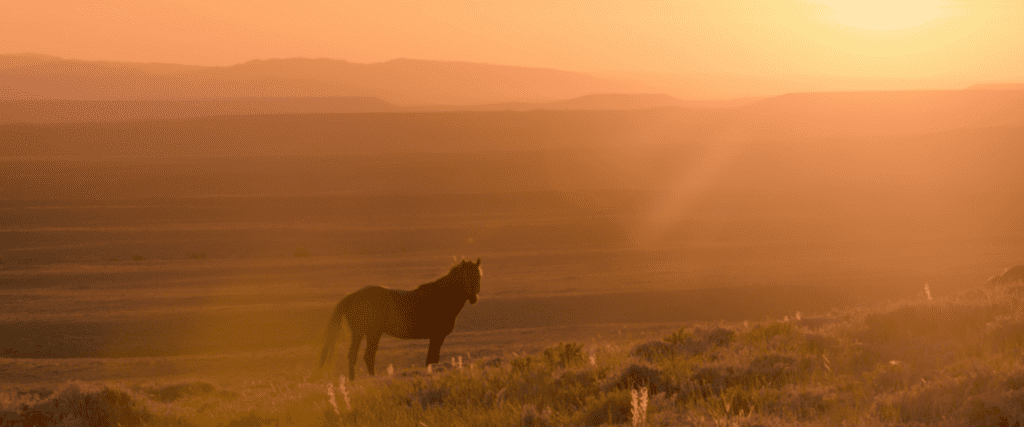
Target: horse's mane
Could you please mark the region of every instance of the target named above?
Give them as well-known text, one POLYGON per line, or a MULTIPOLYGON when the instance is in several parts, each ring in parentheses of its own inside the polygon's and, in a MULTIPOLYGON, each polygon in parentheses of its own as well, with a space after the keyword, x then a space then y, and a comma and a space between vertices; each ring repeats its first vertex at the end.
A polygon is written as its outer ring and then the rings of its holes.
POLYGON ((461 268, 466 268, 467 265, 476 265, 470 262, 464 260, 452 267, 446 275, 431 282, 418 286, 414 291, 422 291, 426 292, 444 289, 450 286, 451 282, 447 279, 451 278, 456 271, 461 268))

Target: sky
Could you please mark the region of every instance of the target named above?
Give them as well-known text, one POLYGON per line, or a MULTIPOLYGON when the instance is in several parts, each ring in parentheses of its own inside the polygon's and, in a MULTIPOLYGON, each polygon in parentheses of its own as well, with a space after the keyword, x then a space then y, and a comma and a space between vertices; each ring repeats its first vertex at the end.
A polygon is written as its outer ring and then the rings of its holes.
POLYGON ((671 0, 458 0, 436 1, 388 0, 352 1, 328 0, 154 0, 150 1, 94 0, 39 0, 8 3, 0 17, 0 53, 39 53, 79 59, 227 66, 255 59, 298 57, 325 57, 361 63, 381 62, 397 58, 449 60, 541 67, 593 72, 634 72, 688 74, 712 73, 757 76, 843 76, 855 78, 962 78, 979 82, 1024 81, 1024 25, 1024 0, 725 0, 703 1, 671 0))

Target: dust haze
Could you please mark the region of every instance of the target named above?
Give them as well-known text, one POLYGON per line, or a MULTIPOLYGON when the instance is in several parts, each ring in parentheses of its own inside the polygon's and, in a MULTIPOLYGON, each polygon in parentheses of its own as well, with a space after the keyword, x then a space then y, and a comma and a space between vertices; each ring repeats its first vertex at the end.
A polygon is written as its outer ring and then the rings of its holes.
MULTIPOLYGON (((552 69, 419 60, 361 64, 322 59, 257 60, 227 67, 69 60, 43 55, 6 55, 0 61, 0 341, 6 381, 26 384, 133 378, 209 377, 225 368, 309 370, 331 309, 342 296, 370 284, 406 290, 438 278, 459 258, 481 258, 486 268, 478 304, 464 309, 441 359, 463 352, 492 355, 538 350, 540 343, 570 341, 581 334, 652 333, 687 322, 760 321, 920 297, 926 283, 930 298, 983 287, 989 277, 1024 261, 1024 143, 1024 89, 1014 85, 983 85, 944 90, 813 91, 716 99, 680 99, 649 84, 552 69), (80 361, 99 361, 103 368, 78 368, 80 361)), ((418 367, 426 344, 384 339, 378 366, 418 367)))
POLYGON ((623 87, 588 76, 572 93, 551 89, 578 75, 548 70, 423 61, 375 65, 397 75, 375 73, 342 61, 256 61, 228 68, 92 63, 40 56, 13 56, 2 71, 5 85, 29 92, 3 102, 3 232, 4 321, 16 335, 4 345, 6 356, 87 356, 166 354, 304 344, 321 327, 318 313, 343 294, 369 284, 412 288, 445 268, 452 256, 480 256, 489 262, 483 304, 459 318, 464 329, 497 329, 574 323, 614 323, 761 318, 797 310, 816 311, 910 294, 928 282, 939 292, 977 283, 1018 258, 1024 207, 1020 169, 1024 93, 1010 86, 956 90, 799 93, 701 105, 664 95, 614 92, 623 87), (440 90, 464 79, 406 87, 401 75, 429 73, 441 66, 457 74, 522 82, 518 94, 546 102, 522 103, 507 95, 463 85, 462 95, 440 90), (340 95, 346 86, 373 77, 396 84, 346 97, 314 97, 288 84, 255 89, 261 97, 238 97, 260 73, 312 86, 303 76, 316 76, 340 95), (711 288, 727 294, 745 288, 747 302, 694 310, 711 288), (210 341, 165 339, 180 322, 206 330, 210 341), (82 321, 98 336, 69 340, 48 329, 82 321), (244 312, 262 319, 260 338, 233 335, 244 312), (620 294, 621 308, 597 309, 605 295, 620 294), (305 331, 282 341, 265 329, 305 331), (152 326, 121 332, 120 321, 152 326), (537 307, 537 297, 557 307, 550 314, 537 307), (72 87, 72 99, 52 99, 72 87), (474 99, 488 103, 439 106, 474 99), (424 89, 451 97, 425 96, 424 89), (60 70, 61 81, 45 77, 60 70))

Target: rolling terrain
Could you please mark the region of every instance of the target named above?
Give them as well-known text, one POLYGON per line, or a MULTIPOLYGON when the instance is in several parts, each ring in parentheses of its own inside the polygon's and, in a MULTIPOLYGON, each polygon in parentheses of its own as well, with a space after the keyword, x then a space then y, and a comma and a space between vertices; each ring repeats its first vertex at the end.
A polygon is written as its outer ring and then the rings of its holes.
MULTIPOLYGON (((293 413, 329 424, 340 422, 310 370, 331 307, 344 295, 370 283, 407 290, 436 278, 458 257, 481 257, 485 271, 480 302, 462 312, 441 357, 454 374, 457 356, 481 364, 497 358, 490 376, 430 377, 418 370, 426 343, 384 339, 378 362, 411 379, 362 383, 352 391, 365 406, 409 399, 417 403, 386 409, 410 421, 452 419, 422 393, 455 396, 470 388, 493 396, 489 404, 467 407, 495 421, 524 417, 578 423, 571 413, 599 413, 602 403, 621 400, 624 388, 604 385, 638 359, 636 345, 686 329, 694 337, 714 323, 742 338, 688 358, 645 360, 678 382, 737 381, 708 393, 663 394, 658 404, 666 419, 699 410, 716 421, 753 413, 755 406, 766 419, 928 422, 942 417, 890 412, 923 393, 905 381, 959 385, 966 354, 984 354, 984 363, 1010 363, 977 376, 995 382, 1019 381, 1018 365, 1003 360, 1005 336, 1018 328, 1014 293, 977 290, 987 277, 1021 260, 1024 202, 1020 169, 1024 91, 980 90, 793 94, 712 108, 696 108, 662 97, 558 97, 526 103, 501 102, 411 111, 382 97, 153 100, 142 94, 106 100, 20 100, 3 103, 23 115, 0 126, 0 365, 8 395, 0 395, 0 421, 51 416, 56 400, 113 396, 130 403, 126 423, 209 424, 285 419, 293 413), (890 344, 891 320, 910 317, 932 352, 955 352, 936 367, 890 344), (965 319, 981 342, 957 336, 958 351, 925 325, 945 307, 965 319), (493 405, 496 393, 531 383, 582 388, 553 400, 531 400, 529 390, 509 392, 510 406, 493 405), (570 353, 576 341, 600 361, 567 366, 545 349, 570 353), (788 319, 814 313, 842 326, 822 331, 788 319), (570 367, 594 383, 549 383, 570 367), (792 376, 731 377, 778 365, 792 376), (48 105, 72 106, 77 112, 59 117, 48 105), (895 374, 889 360, 911 362, 895 374), (945 303, 922 306, 933 295, 945 303), (764 334, 781 330, 778 343, 764 334), (45 113, 24 119, 33 107, 45 113)), ((286 69, 292 61, 265 61, 223 70, 153 64, 134 68, 103 64, 73 64, 103 77, 112 72, 145 79, 190 74, 212 82, 286 69)), ((66 66, 44 58, 22 58, 13 68, 66 66)), ((362 406, 352 418, 379 412, 362 406)), ((324 61, 331 71, 348 65, 324 61)), ((962 408, 948 417, 975 414, 962 408)))
POLYGON ((73 60, 43 55, 0 55, 0 99, 157 100, 244 98, 266 98, 375 97, 396 105, 477 104, 514 101, 523 102, 553 101, 597 93, 648 93, 651 89, 641 84, 598 78, 588 74, 550 69, 494 65, 477 63, 403 59, 371 64, 357 64, 342 60, 297 58, 257 60, 225 67, 208 67, 184 65, 73 60))

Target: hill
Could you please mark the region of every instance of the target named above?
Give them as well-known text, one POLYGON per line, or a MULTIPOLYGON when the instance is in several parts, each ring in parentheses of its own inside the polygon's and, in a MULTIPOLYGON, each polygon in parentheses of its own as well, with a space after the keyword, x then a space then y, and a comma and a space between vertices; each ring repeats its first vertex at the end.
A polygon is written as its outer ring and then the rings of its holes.
POLYGON ((1024 90, 969 90, 919 91, 879 91, 794 93, 768 98, 737 108, 737 116, 761 136, 828 135, 842 137, 853 134, 864 135, 908 134, 1000 126, 1021 126, 1024 122, 1024 90))
MULTIPOLYGON (((631 147, 714 141, 723 137, 742 140, 819 139, 858 141, 881 137, 1024 125, 1024 91, 962 90, 942 91, 801 93, 756 100, 736 100, 740 105, 729 108, 699 108, 679 107, 690 103, 664 95, 624 94, 591 95, 552 103, 495 104, 459 107, 462 111, 414 111, 373 98, 251 98, 163 101, 12 101, 0 104, 0 131, 11 135, 0 156, 25 155, 37 156, 49 149, 86 156, 145 156, 160 152, 162 156, 226 155, 327 154, 370 152, 430 152, 475 151, 592 146, 631 147), (139 121, 122 123, 42 124, 12 124, 17 121, 44 123, 49 122, 110 119, 139 121), (112 146, 100 140, 134 141, 130 144, 112 146), (218 114, 263 116, 214 117, 218 114), (322 115, 318 113, 357 113, 365 114, 322 115)), ((450 109, 456 107, 416 107, 450 109)))
MULTIPOLYGON (((610 93, 608 94, 592 94, 566 100, 542 103, 512 103, 490 104, 463 106, 457 109, 464 111, 531 111, 542 110, 553 111, 576 110, 632 110, 677 107, 697 109, 721 109, 737 107, 751 104, 762 98, 744 98, 724 100, 682 100, 665 94, 623 93, 610 93)), ((425 110, 451 110, 451 106, 426 106, 418 109, 425 110)))
POLYGON ((320 97, 316 98, 245 98, 166 100, 84 100, 44 99, 0 101, 0 125, 23 122, 30 123, 103 122, 124 121, 158 121, 228 115, 309 114, 401 111, 399 107, 374 97, 320 97))
POLYGON ((0 55, 0 87, 14 88, 0 94, 8 100, 39 98, 86 100, 161 100, 243 98, 346 97, 374 97, 398 105, 447 105, 507 102, 544 102, 598 93, 621 92, 650 92, 640 84, 596 78, 587 74, 550 69, 506 66, 473 63, 402 59, 372 64, 357 64, 341 60, 300 58, 257 60, 226 67, 205 67, 170 64, 149 64, 70 60, 38 55, 0 55))
POLYGON ((675 107, 723 109, 751 104, 758 99, 744 99, 713 101, 686 101, 662 94, 594 94, 562 101, 530 103, 526 102, 493 104, 398 106, 373 97, 241 98, 161 100, 96 100, 28 99, 0 101, 0 124, 23 123, 110 122, 121 121, 153 121, 183 119, 227 115, 320 114, 400 112, 501 111, 567 111, 636 110, 675 107))

